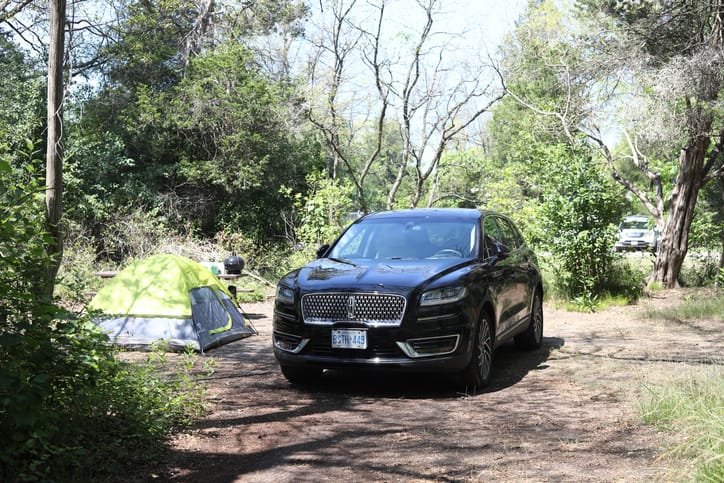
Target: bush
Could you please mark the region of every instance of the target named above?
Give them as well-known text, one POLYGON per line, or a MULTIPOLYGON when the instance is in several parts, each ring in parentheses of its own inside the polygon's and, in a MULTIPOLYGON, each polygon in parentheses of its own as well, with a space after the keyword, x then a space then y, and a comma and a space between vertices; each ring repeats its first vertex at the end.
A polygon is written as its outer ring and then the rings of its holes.
POLYGON ((37 292, 37 281, 42 279, 50 262, 44 250, 48 239, 43 230, 44 214, 40 184, 32 175, 32 162, 28 171, 13 171, 0 154, 0 252, 4 256, 0 268, 0 397, 0 481, 31 480, 87 481, 109 476, 118 470, 113 464, 152 457, 170 432, 189 423, 202 409, 203 388, 196 385, 187 371, 179 378, 165 379, 158 376, 159 365, 131 365, 121 362, 116 356, 116 350, 87 317, 79 317, 53 304, 37 292))
POLYGON ((647 276, 651 269, 652 263, 651 258, 618 256, 614 257, 606 273, 600 277, 596 291, 575 297, 571 297, 567 285, 560 280, 560 268, 562 263, 557 255, 544 254, 539 257, 543 277, 544 291, 548 300, 556 301, 572 310, 586 312, 597 310, 606 305, 619 305, 632 303, 639 299, 643 294, 647 276))
POLYGON ((652 262, 652 258, 639 258, 617 257, 613 261, 606 276, 601 285, 601 290, 605 293, 613 297, 623 297, 628 303, 632 303, 639 299, 643 294, 644 288, 646 284, 646 278, 651 270, 652 262))
POLYGON ((623 204, 622 199, 604 172, 588 158, 560 159, 552 165, 550 171, 554 177, 548 180, 549 184, 541 207, 543 234, 548 245, 555 248, 556 257, 551 260, 551 268, 555 275, 555 289, 566 298, 577 300, 584 306, 594 307, 596 297, 604 291, 614 257, 611 249, 615 240, 614 224, 619 219, 623 204))
POLYGON ((712 286, 716 284, 720 276, 720 270, 718 264, 718 257, 709 253, 689 251, 686 258, 679 275, 679 280, 681 285, 687 287, 701 287, 712 286))
POLYGON ((22 336, 5 331, 0 349, 0 392, 3 396, 0 411, 0 431, 9 436, 0 443, 0 479, 5 481, 24 480, 46 480, 77 481, 109 476, 123 470, 122 465, 142 463, 157 456, 168 433, 189 424, 203 409, 203 388, 196 385, 188 375, 173 379, 163 379, 158 375, 162 367, 157 364, 130 364, 122 362, 115 356, 116 350, 87 318, 76 318, 61 309, 48 307, 46 313, 26 328, 22 336))
POLYGON ((79 227, 65 230, 63 256, 55 286, 55 295, 66 304, 70 306, 81 305, 88 300, 85 294, 96 290, 101 287, 102 282, 99 278, 94 276, 94 272, 115 267, 102 267, 98 265, 95 247, 95 241, 92 236, 86 233, 79 227))

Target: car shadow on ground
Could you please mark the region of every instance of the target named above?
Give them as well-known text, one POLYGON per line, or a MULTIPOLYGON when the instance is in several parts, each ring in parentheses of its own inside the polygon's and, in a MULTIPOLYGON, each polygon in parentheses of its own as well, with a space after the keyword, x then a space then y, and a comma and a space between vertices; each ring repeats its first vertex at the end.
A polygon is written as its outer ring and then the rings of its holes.
POLYGON ((555 337, 545 337, 540 348, 532 351, 521 350, 512 343, 504 344, 495 351, 493 375, 489 386, 479 389, 465 387, 456 376, 447 375, 402 373, 389 370, 379 371, 326 371, 319 380, 313 383, 296 386, 303 391, 323 392, 331 395, 362 396, 417 399, 434 398, 458 398, 462 396, 471 396, 499 391, 518 383, 531 371, 545 369, 547 361, 552 351, 561 348, 565 343, 563 339, 555 337))
POLYGON ((565 344, 565 340, 558 337, 544 337, 540 348, 532 351, 521 350, 512 341, 498 348, 495 354, 493 376, 490 385, 481 392, 485 393, 496 392, 514 385, 520 381, 531 371, 545 370, 548 366, 546 362, 553 351, 562 348, 565 344))

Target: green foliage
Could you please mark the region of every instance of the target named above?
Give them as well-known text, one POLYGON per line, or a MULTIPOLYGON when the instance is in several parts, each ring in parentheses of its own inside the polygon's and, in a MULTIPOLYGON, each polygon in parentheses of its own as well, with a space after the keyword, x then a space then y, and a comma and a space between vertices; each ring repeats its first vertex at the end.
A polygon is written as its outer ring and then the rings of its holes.
POLYGON ((81 124, 73 125, 69 123, 72 127, 68 135, 67 150, 68 157, 64 165, 64 201, 68 217, 88 227, 92 232, 97 230, 98 225, 114 218, 118 207, 126 207, 131 199, 134 205, 153 199, 153 193, 146 187, 133 179, 132 171, 135 167, 135 161, 127 156, 124 143, 118 134, 104 130, 96 131, 81 124))
POLYGON ((179 54, 179 46, 183 45, 182 39, 192 30, 198 13, 192 0, 167 0, 162 2, 154 2, 130 1, 121 12, 121 26, 117 34, 121 37, 115 42, 109 42, 101 53, 106 61, 105 71, 113 85, 127 87, 140 83, 161 88, 176 83, 182 74, 182 60, 179 54))
POLYGON ((687 255, 687 259, 683 265, 680 274, 680 282, 682 286, 689 287, 699 287, 714 286, 721 276, 720 269, 718 265, 718 256, 710 253, 691 251, 687 255))
POLYGON ((42 280, 48 262, 45 247, 47 236, 43 231, 44 214, 40 184, 34 177, 32 161, 21 171, 12 169, 4 153, 0 151, 0 252, 4 261, 0 266, 0 431, 0 479, 4 481, 29 480, 87 481, 122 471, 117 465, 125 461, 136 462, 152 455, 169 432, 188 423, 202 408, 202 392, 188 372, 174 379, 158 378, 158 366, 128 365, 115 358, 115 349, 87 317, 79 317, 53 305, 37 291, 38 280, 42 280))
POLYGON ((231 44, 192 59, 188 74, 173 92, 168 115, 168 129, 179 134, 184 140, 183 148, 176 154, 180 157, 175 175, 188 187, 176 191, 181 196, 179 209, 187 216, 204 222, 200 227, 207 233, 210 229, 218 230, 223 224, 233 224, 256 236, 277 234, 284 230, 280 212, 289 208, 278 191, 267 187, 286 185, 299 192, 303 189, 306 172, 318 162, 318 149, 315 143, 303 138, 297 138, 289 131, 288 118, 294 115, 286 106, 294 102, 292 90, 285 84, 271 81, 256 68, 251 52, 242 45, 231 44), (258 213, 274 214, 259 218, 258 213))
MULTIPOLYGON (((350 221, 349 216, 353 209, 353 204, 354 189, 351 183, 340 180, 327 179, 323 173, 319 172, 308 175, 307 183, 310 188, 309 194, 305 197, 295 194, 295 207, 300 224, 296 229, 296 234, 300 242, 317 247, 325 243, 329 243, 337 237, 350 221)), ((285 188, 286 193, 291 196, 290 192, 285 188)))
POLYGON ((162 217, 154 210, 147 211, 141 208, 119 208, 114 217, 102 226, 100 237, 102 241, 101 252, 104 259, 113 260, 117 262, 136 259, 141 259, 160 252, 163 245, 172 232, 165 225, 162 217))
POLYGON ((724 206, 724 178, 720 178, 712 181, 705 186, 700 193, 699 200, 697 204, 689 235, 689 253, 693 250, 699 252, 706 251, 721 250, 724 245, 724 210, 720 207, 724 206))
MULTIPOLYGON (((16 312, 21 313, 26 310, 31 310, 36 299, 37 281, 42 279, 46 271, 48 261, 45 248, 50 241, 49 235, 44 232, 45 221, 43 197, 44 185, 37 172, 39 162, 29 157, 23 169, 12 169, 9 156, 4 146, 0 144, 0 252, 3 262, 0 266, 0 293, 5 297, 0 303, 0 324, 10 321, 10 314, 16 312)), ((33 146, 28 144, 28 152, 32 153, 33 146)))
POLYGON ((161 367, 157 364, 129 364, 121 362, 107 339, 86 317, 77 318, 62 310, 46 306, 43 313, 20 325, 23 329, 22 337, 15 331, 3 330, 0 345, 0 393, 2 400, 0 411, 0 430, 11 437, 3 439, 0 461, 2 468, 0 475, 5 479, 71 480, 113 475, 124 470, 124 465, 143 462, 161 448, 161 443, 170 432, 187 425, 203 410, 203 389, 187 372, 174 379, 159 378, 161 367))
POLYGON ((596 296, 602 292, 610 275, 614 254, 611 248, 615 240, 615 224, 620 218, 622 203, 609 178, 589 159, 577 157, 570 159, 561 159, 551 164, 550 176, 541 209, 543 231, 547 244, 556 254, 554 269, 556 273, 555 285, 559 292, 579 302, 583 307, 594 307, 596 296))
POLYGON ((270 32, 282 32, 288 35, 295 36, 302 35, 304 28, 304 21, 309 7, 303 2, 295 0, 257 0, 252 3, 239 4, 236 8, 226 4, 225 16, 233 20, 229 23, 233 26, 233 34, 247 36, 263 35, 270 32))
POLYGON ((88 300, 87 293, 97 290, 102 282, 93 274, 102 269, 96 263, 95 242, 87 233, 81 234, 82 229, 75 224, 72 229, 66 230, 63 236, 64 240, 63 258, 59 270, 55 286, 55 295, 66 304, 85 304, 88 300))
MULTIPOLYGON (((565 135, 564 126, 575 133, 575 127, 585 111, 587 89, 581 79, 574 79, 572 84, 566 85, 570 77, 562 78, 561 67, 575 65, 580 59, 581 51, 573 46, 570 26, 558 1, 532 2, 501 48, 503 72, 507 89, 515 95, 508 95, 492 109, 493 116, 487 125, 493 142, 491 152, 492 165, 486 175, 497 178, 497 182, 490 185, 486 205, 510 214, 519 225, 531 243, 546 251, 554 249, 549 228, 547 233, 538 208, 546 193, 555 195, 559 167, 565 165, 565 160, 571 157, 571 140, 565 135), (541 113, 566 113, 566 119, 541 113)), ((595 231, 588 234, 575 234, 582 238, 597 237, 595 231)), ((575 242, 591 244, 589 239, 575 242)), ((588 152, 588 148, 582 147, 582 153, 588 152)))
POLYGON ((97 226, 113 220, 119 207, 133 206, 146 211, 156 210, 172 228, 209 236, 230 226, 259 241, 280 235, 285 228, 281 213, 290 210, 289 200, 270 187, 288 186, 298 192, 304 191, 305 175, 321 162, 318 144, 300 128, 297 89, 291 82, 274 80, 263 72, 252 51, 239 42, 231 41, 188 58, 182 77, 178 49, 184 34, 176 27, 163 34, 164 40, 157 45, 144 43, 155 37, 137 36, 146 22, 146 28, 176 19, 183 25, 189 14, 167 11, 168 5, 146 11, 141 5, 136 7, 144 12, 129 18, 125 36, 109 55, 121 56, 144 47, 149 52, 144 58, 111 65, 110 78, 117 81, 104 83, 100 92, 89 92, 90 99, 81 106, 85 109, 70 118, 78 120, 68 147, 72 155, 67 164, 69 215, 92 229, 95 239, 102 240, 97 226), (150 70, 150 75, 130 75, 137 68, 150 70))
POLYGON ((625 28, 629 35, 640 42, 640 46, 646 53, 660 61, 670 59, 683 54, 689 54, 702 46, 700 39, 709 37, 718 26, 709 21, 718 14, 719 3, 706 1, 692 2, 685 0, 653 1, 587 0, 577 0, 578 9, 602 13, 625 28), (673 17, 677 22, 670 22, 673 17))
POLYGON ((22 52, 9 41, 4 32, 0 30, 0 92, 1 103, 0 104, 0 145, 6 146, 8 150, 5 155, 5 159, 17 166, 27 158, 26 139, 34 140, 41 137, 45 121, 44 91, 45 87, 45 79, 40 70, 22 54, 22 52))
POLYGON ((651 270, 653 259, 651 255, 645 254, 640 257, 627 257, 623 256, 614 258, 601 287, 601 292, 624 300, 628 303, 632 303, 639 299, 643 294, 644 288, 646 285, 646 279, 651 270))

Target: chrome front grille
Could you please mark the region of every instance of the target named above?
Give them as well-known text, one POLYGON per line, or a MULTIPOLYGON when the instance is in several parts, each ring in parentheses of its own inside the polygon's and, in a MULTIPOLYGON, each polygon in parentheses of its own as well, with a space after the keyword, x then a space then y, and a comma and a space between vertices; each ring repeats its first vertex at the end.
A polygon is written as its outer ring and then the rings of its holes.
POLYGON ((404 313, 407 300, 402 295, 369 293, 312 293, 303 296, 301 302, 304 322, 308 324, 332 324, 339 321, 363 322, 369 325, 378 326, 400 326, 404 313))

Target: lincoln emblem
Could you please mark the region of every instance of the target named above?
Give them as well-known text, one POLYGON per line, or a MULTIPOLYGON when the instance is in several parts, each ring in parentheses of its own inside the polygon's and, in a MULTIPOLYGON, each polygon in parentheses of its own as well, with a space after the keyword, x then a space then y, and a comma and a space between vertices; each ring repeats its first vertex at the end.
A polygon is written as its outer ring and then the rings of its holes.
POLYGON ((347 318, 351 320, 355 317, 355 312, 356 300, 354 296, 350 296, 349 298, 348 296, 347 307, 347 318))

